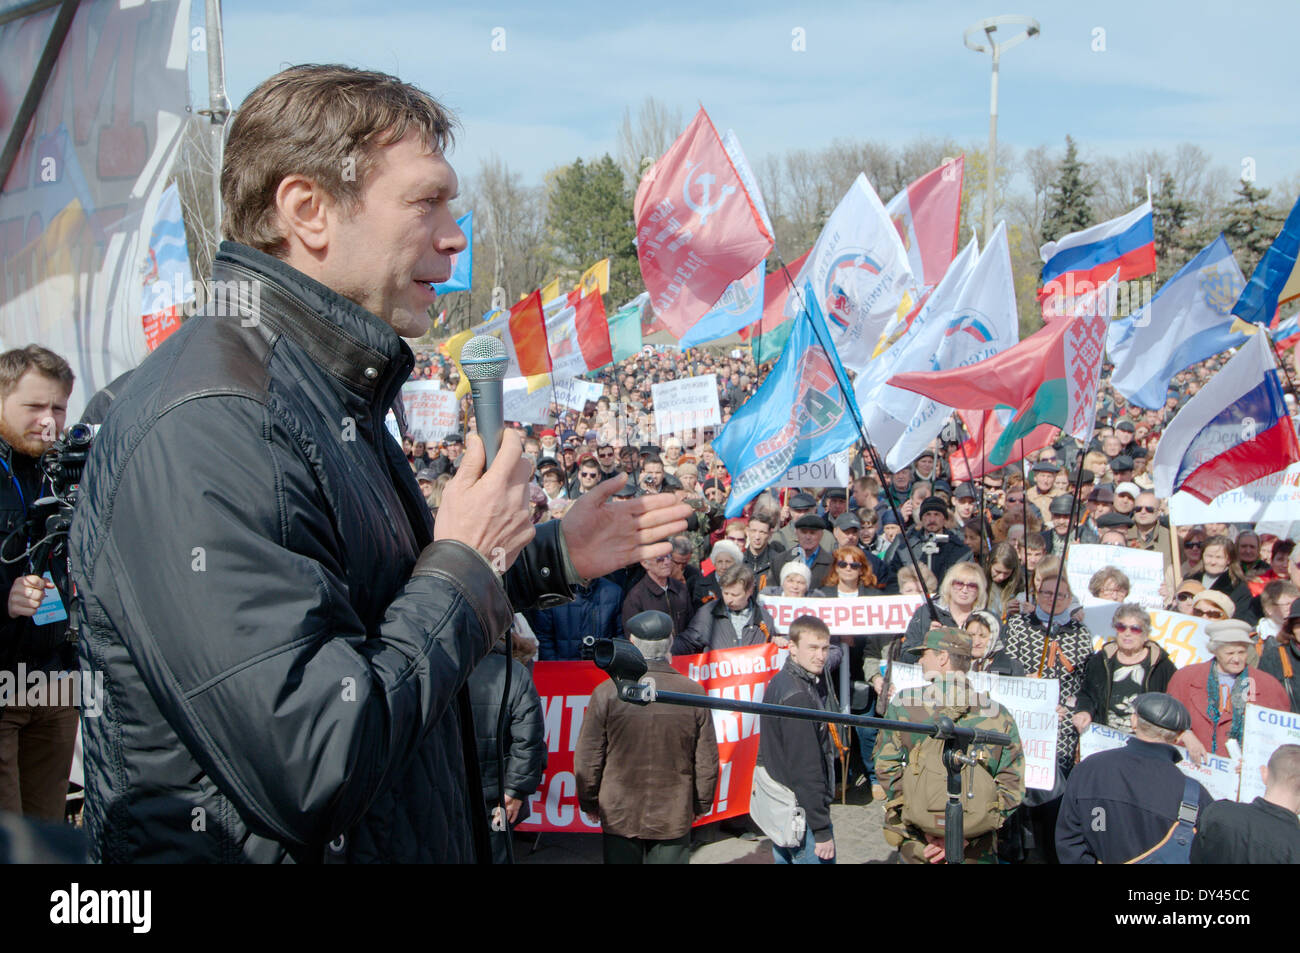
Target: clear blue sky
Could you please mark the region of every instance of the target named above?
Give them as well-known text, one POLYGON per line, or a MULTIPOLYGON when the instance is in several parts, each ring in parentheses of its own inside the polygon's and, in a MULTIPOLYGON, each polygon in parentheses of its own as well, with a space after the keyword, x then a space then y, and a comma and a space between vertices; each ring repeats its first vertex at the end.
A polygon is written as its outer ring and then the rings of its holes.
POLYGON ((1039 0, 1020 5, 922 1, 819 3, 815 11, 798 12, 789 2, 706 3, 672 0, 623 8, 606 2, 445 4, 404 0, 383 3, 226 0, 224 4, 228 86, 233 103, 281 66, 305 62, 338 62, 391 72, 428 90, 459 113, 464 127, 452 160, 463 175, 472 175, 481 158, 495 151, 532 184, 553 166, 615 150, 623 110, 652 95, 690 115, 701 101, 720 129, 734 127, 752 160, 793 148, 820 148, 839 136, 903 143, 918 135, 950 136, 962 144, 983 144, 987 137, 990 58, 964 48, 962 31, 981 17, 1014 12, 1037 17, 1043 33, 1006 54, 1002 64, 999 139, 1019 149, 1044 144, 1060 149, 1068 132, 1078 140, 1085 158, 1194 142, 1236 175, 1245 156, 1254 158, 1259 182, 1266 187, 1300 174, 1300 124, 1296 122, 1294 44, 1300 25, 1300 3, 1098 1, 1086 4, 1039 0), (803 29, 807 51, 792 51, 792 30, 803 29), (492 52, 493 30, 504 28, 505 52, 492 52), (1095 28, 1104 30, 1105 51, 1093 51, 1095 28))

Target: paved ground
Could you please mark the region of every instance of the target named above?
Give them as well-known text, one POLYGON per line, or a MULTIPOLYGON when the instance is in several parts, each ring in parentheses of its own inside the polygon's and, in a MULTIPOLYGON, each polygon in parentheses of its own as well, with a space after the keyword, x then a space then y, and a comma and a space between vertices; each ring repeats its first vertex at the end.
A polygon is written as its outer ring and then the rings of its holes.
MULTIPOLYGON (((884 842, 881 828, 883 811, 879 802, 869 803, 864 788, 849 791, 848 804, 835 803, 832 807, 838 863, 897 863, 897 853, 884 842)), ((601 840, 599 834, 548 834, 541 835, 538 845, 533 846, 534 834, 517 835, 515 841, 516 862, 523 864, 601 864, 601 840)), ((696 829, 701 845, 692 851, 691 864, 772 864, 771 844, 766 838, 750 841, 722 832, 716 824, 696 829)))

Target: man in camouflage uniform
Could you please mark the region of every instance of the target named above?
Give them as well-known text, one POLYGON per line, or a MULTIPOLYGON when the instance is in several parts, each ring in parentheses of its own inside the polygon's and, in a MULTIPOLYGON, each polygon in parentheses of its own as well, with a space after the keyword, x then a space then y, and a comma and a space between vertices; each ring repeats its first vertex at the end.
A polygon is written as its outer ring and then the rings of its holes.
MULTIPOLYGON (((931 724, 943 713, 959 725, 1007 734, 1013 740, 1010 746, 972 745, 966 753, 982 759, 976 770, 987 770, 995 779, 1003 821, 1019 806, 1024 794, 1024 759, 1014 717, 988 696, 976 692, 967 679, 971 657, 971 638, 965 631, 948 627, 931 628, 921 644, 910 650, 930 682, 926 687, 902 691, 891 701, 884 717, 891 720, 931 724)), ((886 789, 885 840, 898 848, 903 863, 941 863, 944 859, 944 839, 907 825, 902 821, 902 777, 911 753, 926 737, 915 733, 881 730, 875 752, 876 779, 886 789)), ((964 863, 996 863, 996 830, 967 841, 964 863)))

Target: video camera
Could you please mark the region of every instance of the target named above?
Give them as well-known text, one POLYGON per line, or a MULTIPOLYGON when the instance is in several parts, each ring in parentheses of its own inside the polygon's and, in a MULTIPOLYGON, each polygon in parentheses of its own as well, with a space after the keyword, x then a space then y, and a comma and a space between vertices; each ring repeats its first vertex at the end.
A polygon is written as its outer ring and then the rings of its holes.
MULTIPOLYGON (((80 483, 95 431, 91 425, 76 423, 67 429, 41 457, 38 465, 50 482, 51 494, 35 501, 29 509, 25 521, 16 527, 0 546, 0 555, 7 564, 27 558, 29 572, 40 576, 48 570, 65 607, 71 607, 71 584, 67 540, 80 483), (15 536, 22 547, 21 552, 14 549, 15 536)), ((75 616, 69 611, 68 641, 76 641, 75 616)))

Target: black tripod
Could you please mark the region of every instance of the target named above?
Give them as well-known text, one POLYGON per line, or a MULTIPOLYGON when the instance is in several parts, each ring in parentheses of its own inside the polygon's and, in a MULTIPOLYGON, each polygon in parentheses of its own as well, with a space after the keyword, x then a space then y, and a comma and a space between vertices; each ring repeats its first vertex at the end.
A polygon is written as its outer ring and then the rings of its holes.
MULTIPOLYGON (((895 721, 876 717, 710 697, 678 692, 658 691, 652 679, 642 680, 648 666, 640 651, 628 640, 596 640, 589 637, 586 641, 596 665, 607 673, 616 685, 618 697, 623 701, 644 706, 655 702, 701 708, 744 712, 762 715, 911 732, 941 739, 944 743, 942 759, 947 771, 947 802, 945 814, 945 854, 947 863, 961 863, 964 856, 964 836, 961 797, 961 771, 964 765, 976 765, 977 759, 965 753, 971 744, 1010 746, 1011 738, 1006 734, 959 726, 946 716, 940 716, 934 724, 895 721)), ((666 615, 652 610, 634 616, 627 624, 629 634, 639 636, 672 627, 666 615)))

